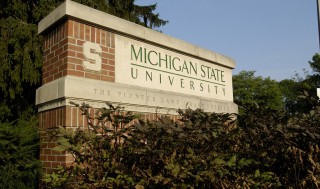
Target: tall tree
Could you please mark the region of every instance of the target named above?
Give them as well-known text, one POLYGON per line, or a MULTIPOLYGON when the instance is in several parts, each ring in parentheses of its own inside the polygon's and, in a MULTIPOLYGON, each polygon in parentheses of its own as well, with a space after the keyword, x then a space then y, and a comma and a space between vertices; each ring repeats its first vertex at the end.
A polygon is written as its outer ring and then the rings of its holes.
POLYGON ((151 28, 157 28, 163 26, 169 22, 167 21, 159 18, 159 14, 153 12, 156 10, 157 4, 155 4, 144 6, 134 4, 135 0, 125 0, 127 1, 119 0, 107 0, 107 12, 114 15, 119 17, 124 18, 135 23, 151 28))
POLYGON ((235 101, 238 105, 243 106, 248 106, 255 105, 262 106, 274 110, 278 110, 283 108, 283 101, 281 92, 277 81, 273 80, 269 78, 263 78, 260 76, 255 76, 255 71, 242 71, 238 74, 233 76, 234 96, 235 101))
MULTIPOLYGON (((56 7, 65 0, 13 0, 1 0, 0 3, 0 90, 0 122, 6 121, 10 121, 17 118, 17 115, 27 117, 34 112, 34 108, 35 90, 41 85, 42 51, 42 37, 37 34, 37 23, 48 14, 56 7)), ((154 28, 165 25, 168 22, 159 18, 159 14, 155 14, 156 4, 145 6, 140 6, 135 4, 135 0, 74 0, 77 2, 128 20, 147 27, 154 28)))
POLYGON ((312 57, 312 61, 308 62, 310 67, 313 71, 310 73, 306 71, 304 77, 297 74, 292 78, 283 80, 279 82, 281 90, 283 94, 285 102, 285 106, 288 113, 293 116, 299 113, 307 113, 313 108, 312 103, 309 99, 312 98, 317 99, 316 92, 316 88, 320 87, 320 54, 316 54, 312 57), (311 98, 305 98, 305 96, 309 96, 311 98))
POLYGON ((309 78, 309 83, 311 84, 313 88, 319 88, 320 86, 320 56, 318 53, 316 54, 312 57, 312 61, 309 61, 309 64, 312 70, 313 71, 311 75, 309 75, 308 80, 309 78))
POLYGON ((21 115, 32 112, 35 95, 35 89, 39 86, 41 79, 42 49, 42 37, 37 35, 37 26, 36 24, 43 15, 39 11, 39 2, 28 0, 30 1, 16 0, 17 1, 1 0, 0 21, 0 93, 1 102, 0 107, 0 121, 8 121, 14 118, 16 114, 21 115))

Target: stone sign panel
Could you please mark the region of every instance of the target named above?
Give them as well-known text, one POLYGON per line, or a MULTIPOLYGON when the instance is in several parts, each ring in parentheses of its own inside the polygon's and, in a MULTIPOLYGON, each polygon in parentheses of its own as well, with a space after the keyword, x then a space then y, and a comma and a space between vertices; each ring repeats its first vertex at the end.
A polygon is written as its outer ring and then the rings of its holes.
POLYGON ((232 101, 233 97, 232 88, 232 74, 231 69, 206 61, 162 48, 139 41, 118 35, 115 35, 115 42, 116 47, 115 56, 116 60, 115 71, 116 75, 115 82, 120 83, 138 86, 143 86, 148 88, 193 95, 221 100, 232 101))

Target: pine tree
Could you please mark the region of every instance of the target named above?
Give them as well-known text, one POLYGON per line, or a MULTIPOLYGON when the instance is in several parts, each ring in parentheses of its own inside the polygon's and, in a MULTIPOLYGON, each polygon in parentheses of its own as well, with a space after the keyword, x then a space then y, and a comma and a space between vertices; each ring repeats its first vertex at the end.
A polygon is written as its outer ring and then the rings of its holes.
POLYGON ((144 6, 138 5, 135 4, 135 0, 108 0, 104 1, 98 0, 91 1, 83 0, 75 0, 75 1, 86 5, 95 8, 113 15, 130 21, 143 26, 151 28, 158 28, 167 24, 169 22, 167 21, 159 18, 159 14, 153 12, 156 10, 157 4, 148 5, 144 6))
POLYGON ((9 121, 23 115, 32 113, 34 112, 33 107, 35 96, 35 89, 39 86, 41 78, 42 50, 42 37, 37 35, 37 26, 36 24, 39 20, 40 16, 35 16, 39 10, 35 8, 38 2, 34 1, 26 1, 18 0, 14 1, 6 0, 1 1, 0 20, 0 92, 1 90, 0 97, 1 101, 0 108, 0 121, 9 121))

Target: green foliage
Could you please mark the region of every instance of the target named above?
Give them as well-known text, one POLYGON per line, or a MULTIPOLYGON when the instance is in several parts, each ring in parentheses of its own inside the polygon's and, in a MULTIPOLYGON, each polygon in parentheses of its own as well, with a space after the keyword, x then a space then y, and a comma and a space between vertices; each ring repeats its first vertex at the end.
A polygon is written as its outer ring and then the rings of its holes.
POLYGON ((284 188, 320 188, 320 150, 319 146, 320 136, 320 101, 309 96, 304 96, 312 105, 312 110, 305 114, 300 114, 293 118, 288 118, 284 110, 274 110, 253 105, 245 107, 244 112, 235 119, 234 115, 224 114, 206 113, 200 110, 192 110, 180 111, 181 119, 175 122, 166 117, 161 117, 153 121, 135 120, 138 116, 133 115, 129 112, 123 112, 121 108, 111 106, 101 109, 94 118, 90 117, 87 105, 78 106, 89 119, 89 130, 68 131, 61 127, 51 132, 52 136, 57 138, 60 144, 55 150, 66 151, 74 155, 75 161, 72 167, 59 167, 56 172, 45 176, 43 182, 50 187, 79 188, 284 188))
POLYGON ((308 113, 312 110, 313 104, 308 98, 304 98, 304 96, 309 96, 313 98, 317 98, 316 89, 320 87, 320 54, 316 54, 312 57, 312 61, 309 61, 309 65, 313 72, 310 73, 304 70, 304 77, 300 76, 297 74, 292 78, 283 80, 279 82, 280 88, 283 95, 284 99, 285 108, 289 117, 294 117, 299 114, 308 113))
POLYGON ((286 111, 271 111, 262 107, 258 108, 254 107, 246 108, 246 113, 239 117, 239 124, 242 128, 239 137, 243 144, 238 148, 239 153, 251 157, 258 162, 258 170, 270 171, 276 176, 281 184, 289 188, 319 188, 320 169, 319 164, 320 153, 318 144, 320 140, 320 131, 319 127, 320 111, 319 101, 309 96, 304 96, 313 104, 312 109, 309 113, 303 114, 298 114, 294 117, 287 120, 286 111))
POLYGON ((7 116, 1 116, 0 121, 7 121, 12 120, 12 116, 17 114, 22 115, 24 111, 29 111, 30 108, 33 108, 34 100, 36 87, 40 84, 41 73, 42 55, 41 51, 42 43, 41 37, 36 35, 37 33, 37 26, 34 24, 28 24, 16 18, 9 16, 9 17, 0 19, 0 88, 0 97, 2 100, 1 109, 6 109, 7 116))
POLYGON ((38 185, 38 179, 40 175, 40 170, 41 168, 39 159, 37 160, 39 152, 39 138, 37 130, 37 123, 36 118, 33 118, 29 121, 18 121, 17 123, 7 124, 0 124, 0 188, 6 188, 10 189, 17 188, 36 188, 38 185))
POLYGON ((312 105, 303 98, 299 98, 301 97, 303 93, 308 87, 306 84, 301 81, 299 81, 296 79, 286 79, 279 82, 280 88, 282 93, 284 97, 284 109, 286 110, 288 115, 293 116, 298 113, 301 113, 310 111, 310 107, 312 105))
POLYGON ((0 3, 1 7, 0 14, 0 95, 1 102, 0 109, 5 111, 0 113, 0 122, 10 122, 18 118, 29 117, 35 114, 35 90, 41 85, 42 51, 42 47, 43 41, 42 36, 37 35, 37 26, 38 22, 58 5, 63 0, 57 1, 51 1, 41 0, 35 1, 27 0, 29 1, 17 0, 13 1, 9 0, 2 0, 0 3))
POLYGON ((89 106, 85 105, 81 106, 76 105, 81 109, 88 119, 89 128, 85 130, 80 129, 74 132, 65 129, 61 127, 51 132, 52 136, 57 136, 59 145, 54 150, 67 151, 76 157, 74 166, 64 169, 58 169, 58 174, 46 175, 43 180, 51 186, 54 187, 61 184, 66 188, 94 188, 109 187, 117 188, 121 186, 133 186, 132 178, 126 172, 127 167, 122 163, 125 152, 123 148, 122 144, 126 136, 126 132, 133 128, 124 126, 137 117, 129 112, 123 113, 120 108, 109 105, 109 108, 103 108, 97 113, 96 117, 90 117, 88 110, 89 106), (108 126, 106 122, 111 123, 111 127, 108 126))
POLYGON ((242 71, 238 74, 233 76, 234 96, 235 103, 236 103, 240 106, 251 106, 255 104, 274 110, 278 110, 283 108, 283 100, 281 91, 277 81, 273 80, 269 78, 263 78, 260 76, 255 76, 255 71, 242 71))
POLYGON ((312 57, 312 61, 309 61, 309 64, 313 72, 311 73, 313 74, 308 75, 305 81, 310 87, 312 89, 307 92, 311 95, 316 97, 316 93, 315 89, 320 87, 320 56, 318 53, 312 57))
MULTIPOLYGON (((316 89, 320 87, 320 54, 316 54, 312 57, 312 61, 308 62, 312 72, 310 73, 304 70, 304 77, 297 74, 292 79, 285 79, 278 82, 269 78, 263 78, 260 76, 255 76, 255 71, 242 71, 238 74, 234 75, 233 79, 234 93, 234 101, 241 107, 259 106, 267 109, 279 111, 280 110, 286 110, 286 117, 294 117, 299 114, 308 113, 312 110, 313 104, 308 98, 304 98, 304 96, 310 96, 314 98, 317 98, 316 89)), ((240 108, 240 114, 244 113, 240 108)))
POLYGON ((127 20, 143 26, 155 29, 165 25, 169 22, 168 21, 161 19, 159 13, 154 13, 155 9, 156 11, 157 4, 155 4, 143 6, 135 4, 135 0, 109 0, 105 1, 99 0, 90 0, 92 1, 84 0, 74 0, 74 1, 85 5, 108 13, 113 15, 127 20))
POLYGON ((312 61, 309 61, 309 64, 315 75, 319 75, 320 73, 320 56, 317 52, 312 58, 312 61))
POLYGON ((87 105, 78 106, 88 118, 90 126, 88 130, 69 131, 61 127, 51 132, 52 136, 57 137, 60 144, 55 150, 67 151, 75 156, 75 162, 70 168, 59 167, 55 173, 46 175, 43 180, 45 184, 52 187, 77 188, 192 188, 276 188, 284 186, 294 188, 316 188, 319 184, 319 159, 320 153, 318 145, 320 138, 320 133, 318 125, 320 119, 318 102, 313 100, 314 106, 313 111, 298 118, 287 120, 284 111, 276 111, 259 107, 246 107, 245 114, 241 115, 235 120, 234 115, 207 113, 200 110, 193 110, 180 111, 181 119, 175 122, 166 117, 160 117, 154 121, 136 120, 134 125, 128 123, 138 117, 128 112, 122 112, 120 108, 111 106, 101 109, 94 118, 90 117, 87 105))
POLYGON ((218 182, 220 176, 217 170, 224 173, 223 167, 227 165, 226 161, 230 159, 219 153, 214 153, 215 144, 218 142, 220 134, 226 132, 225 130, 233 123, 228 115, 207 114, 200 110, 194 111, 189 110, 179 113, 183 116, 180 122, 174 122, 166 117, 161 118, 157 121, 145 122, 141 120, 135 125, 133 130, 128 134, 129 138, 124 142, 124 148, 131 151, 129 158, 124 158, 125 163, 130 167, 134 167, 131 170, 140 184, 146 187, 175 188, 213 188, 216 182, 218 182), (223 125, 229 121, 229 124, 223 125), (218 164, 219 162, 224 164, 218 164))

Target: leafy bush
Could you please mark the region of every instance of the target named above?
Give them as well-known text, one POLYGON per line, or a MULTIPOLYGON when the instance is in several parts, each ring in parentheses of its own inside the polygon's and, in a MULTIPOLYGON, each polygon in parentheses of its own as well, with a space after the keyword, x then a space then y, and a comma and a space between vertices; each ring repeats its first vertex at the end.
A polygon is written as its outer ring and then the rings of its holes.
POLYGON ((39 140, 36 116, 28 121, 22 120, 12 123, 0 123, 0 188, 4 188, 8 189, 15 188, 37 188, 39 183, 38 181, 40 174, 41 167, 38 159, 39 149, 39 140))
POLYGON ((226 114, 205 113, 201 110, 191 110, 179 111, 181 119, 175 122, 167 117, 161 117, 153 121, 146 121, 139 119, 133 122, 138 116, 122 111, 120 107, 101 108, 93 119, 88 112, 90 107, 84 104, 82 106, 76 105, 88 116, 89 129, 72 131, 61 128, 51 131, 51 135, 58 138, 59 145, 55 150, 66 151, 75 156, 75 163, 70 167, 59 167, 56 172, 46 175, 43 180, 45 184, 52 187, 77 188, 281 188, 320 188, 320 151, 319 147, 320 135, 320 108, 318 100, 307 97, 314 105, 311 113, 298 115, 291 119, 283 112, 252 106, 243 110, 243 114, 236 119, 234 115, 226 114))
POLYGON ((259 187, 280 185, 272 172, 266 172, 255 169, 249 169, 252 165, 257 163, 254 159, 244 156, 233 149, 232 139, 236 140, 239 130, 235 124, 233 115, 206 113, 200 110, 192 111, 193 110, 180 111, 181 118, 178 122, 174 122, 167 117, 162 117, 154 121, 144 121, 140 119, 134 125, 129 125, 137 116, 127 112, 122 112, 120 107, 112 107, 100 109, 95 118, 90 117, 87 105, 78 106, 88 118, 89 129, 72 131, 61 127, 55 131, 51 131, 51 135, 58 138, 59 146, 54 150, 67 151, 75 157, 75 165, 68 167, 59 167, 55 173, 45 175, 43 182, 51 187, 78 188, 204 188, 213 188, 248 187, 252 186, 259 187), (107 122, 111 122, 112 127, 107 127, 107 122))
POLYGON ((297 114, 289 119, 285 112, 279 111, 273 111, 260 107, 247 107, 244 114, 238 119, 241 130, 238 137, 239 143, 238 153, 246 157, 250 156, 259 163, 256 165, 259 170, 270 171, 277 177, 282 185, 288 188, 320 188, 320 151, 319 147, 320 135, 320 111, 319 100, 306 95, 305 97, 313 106, 312 110, 306 114, 297 114))

